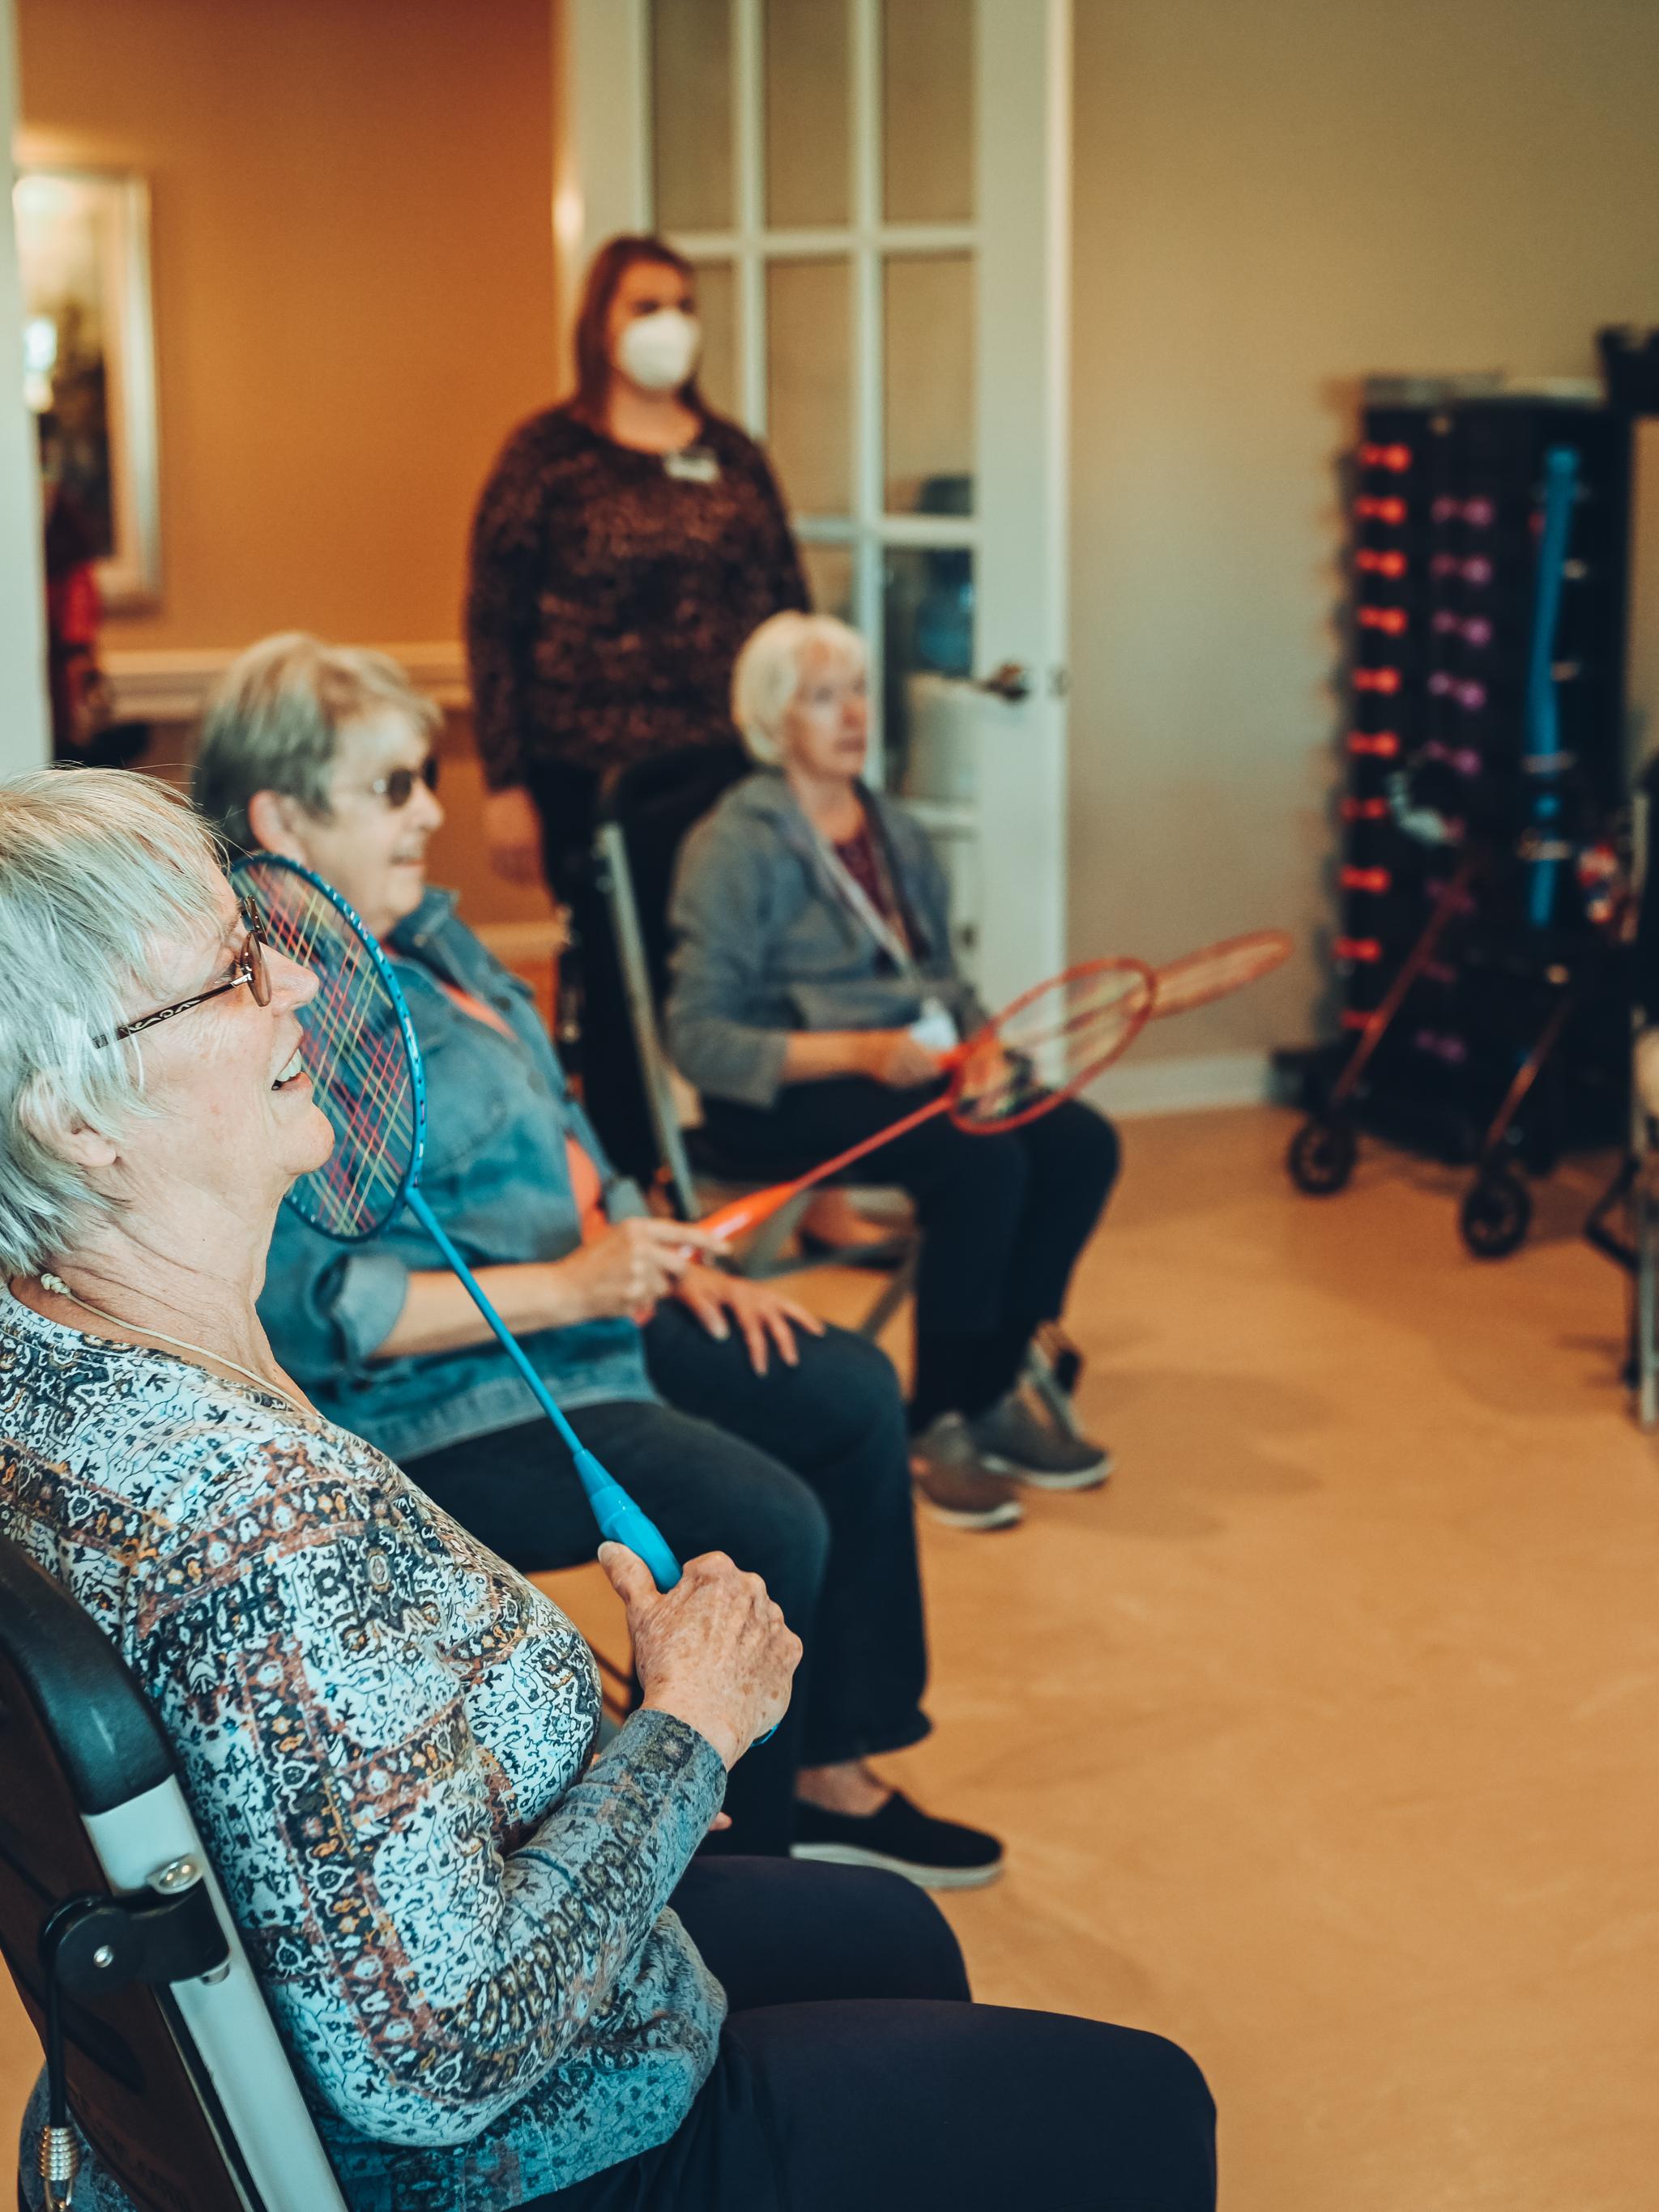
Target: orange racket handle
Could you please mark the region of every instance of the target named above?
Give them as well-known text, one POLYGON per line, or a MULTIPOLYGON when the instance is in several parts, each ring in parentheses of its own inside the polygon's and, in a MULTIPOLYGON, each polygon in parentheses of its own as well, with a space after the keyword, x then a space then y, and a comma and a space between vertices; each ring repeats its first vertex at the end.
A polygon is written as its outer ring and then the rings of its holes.
MULTIPOLYGON (((696 1225, 721 1242, 728 1242, 754 1228, 799 1195, 925 1122, 948 1111, 955 1098, 955 1089, 948 1089, 940 1097, 850 1147, 799 1178, 741 1197, 701 1220, 696 1225)), ((949 1066, 957 1054, 941 1056, 949 1066)))
POLYGON ((712 1237, 726 1243, 747 1233, 773 1215, 797 1194, 797 1185, 791 1182, 746 1194, 700 1218, 697 1225, 712 1237))

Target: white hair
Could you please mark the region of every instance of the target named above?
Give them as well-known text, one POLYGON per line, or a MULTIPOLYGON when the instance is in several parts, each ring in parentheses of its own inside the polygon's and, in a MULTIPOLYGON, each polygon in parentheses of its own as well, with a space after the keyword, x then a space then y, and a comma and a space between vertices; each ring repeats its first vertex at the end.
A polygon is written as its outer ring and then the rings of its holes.
POLYGON ((836 617, 792 611, 776 613, 758 626, 744 644, 734 667, 732 687, 732 715, 751 757, 762 765, 776 766, 781 759, 780 734, 784 718, 801 687, 805 661, 814 648, 831 657, 842 665, 862 671, 867 665, 867 651, 859 633, 836 617))
POLYGON ((135 1114, 149 1113, 137 1040, 100 1046, 140 1004, 165 995, 167 972, 181 943, 222 927, 222 849, 179 793, 131 770, 45 769, 0 784, 0 1276, 32 1273, 72 1252, 89 1225, 116 1210, 65 1155, 60 1139, 76 1125, 112 1133, 135 1114))

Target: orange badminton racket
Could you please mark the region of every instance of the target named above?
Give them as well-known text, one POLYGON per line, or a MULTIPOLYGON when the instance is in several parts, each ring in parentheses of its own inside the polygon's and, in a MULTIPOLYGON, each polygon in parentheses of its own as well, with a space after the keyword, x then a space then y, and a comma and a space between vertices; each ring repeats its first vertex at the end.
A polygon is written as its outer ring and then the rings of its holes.
POLYGON ((1148 1018, 1161 1018, 1188 1012, 1243 989, 1281 966, 1292 951, 1292 939, 1282 930, 1267 929, 1230 939, 1182 957, 1153 971, 1154 993, 1148 1018))
POLYGON ((1135 1039, 1152 1009, 1158 978, 1146 963, 1134 959, 1104 959, 1079 965, 1024 994, 939 1061, 947 1085, 940 1096, 797 1178, 740 1198, 705 1218, 698 1225, 722 1241, 747 1233, 801 1194, 933 1118, 946 1115, 968 1134, 990 1134, 1017 1128, 1075 1095, 1115 1060, 1135 1039))

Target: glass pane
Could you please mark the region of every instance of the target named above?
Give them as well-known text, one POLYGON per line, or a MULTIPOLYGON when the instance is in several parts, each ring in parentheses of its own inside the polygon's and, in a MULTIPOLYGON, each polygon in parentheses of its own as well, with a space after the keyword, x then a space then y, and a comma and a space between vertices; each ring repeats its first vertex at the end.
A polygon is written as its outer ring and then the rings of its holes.
POLYGON ((970 800, 975 796, 980 696, 963 679, 970 676, 974 658, 974 556, 969 549, 887 548, 884 555, 883 726, 889 786, 917 799, 970 800))
POLYGON ((855 568, 854 550, 850 545, 808 542, 800 544, 799 550, 815 612, 834 616, 849 623, 854 621, 855 568))
POLYGON ((889 514, 969 514, 974 510, 975 400, 974 265, 969 254, 890 257, 884 270, 885 343, 884 380, 886 435, 884 501, 889 514))
POLYGON ((696 292, 699 318, 703 328, 703 344, 698 380, 704 398, 716 412, 734 417, 739 411, 736 321, 736 289, 733 265, 729 262, 705 262, 696 264, 696 292))
POLYGON ((651 82, 655 227, 665 232, 728 229, 734 224, 732 96, 731 0, 651 0, 651 82))
POLYGON ((788 502, 800 513, 847 514, 852 508, 852 408, 850 372, 850 265, 845 256, 805 261, 774 261, 768 269, 769 446, 788 502))
POLYGON ((975 0, 887 0, 883 9, 882 90, 885 217, 890 222, 971 221, 975 213, 975 118, 974 104, 975 0))
POLYGON ((848 115, 849 49, 848 0, 765 0, 766 222, 772 228, 841 225, 851 221, 848 115))

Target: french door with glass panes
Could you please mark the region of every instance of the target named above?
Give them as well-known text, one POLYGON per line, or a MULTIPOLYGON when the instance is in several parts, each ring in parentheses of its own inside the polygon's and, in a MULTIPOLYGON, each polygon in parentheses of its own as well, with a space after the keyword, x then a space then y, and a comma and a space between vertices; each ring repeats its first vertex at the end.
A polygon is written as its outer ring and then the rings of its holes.
POLYGON ((1068 278, 1070 0, 565 0, 566 151, 557 219, 567 272, 617 230, 660 230, 697 264, 707 397, 765 442, 788 501, 817 606, 854 622, 870 646, 878 740, 872 770, 926 823, 950 872, 960 956, 994 1004, 1065 964, 1066 286, 1068 278))

